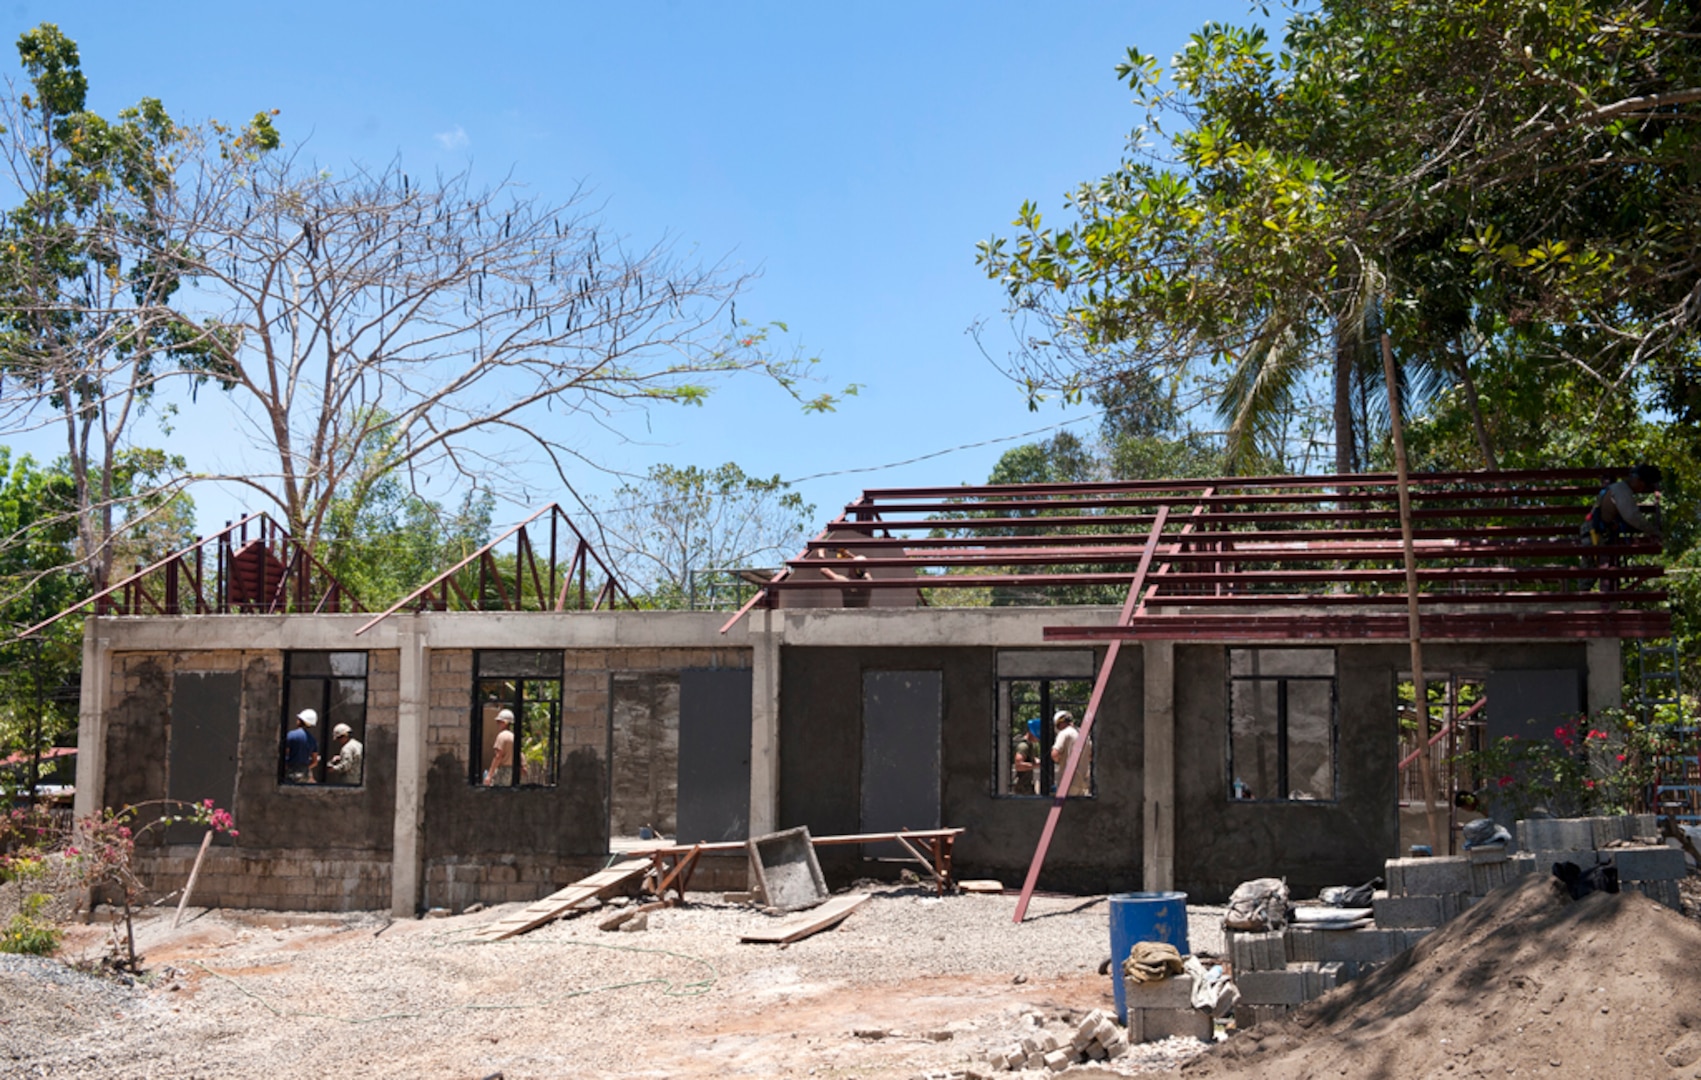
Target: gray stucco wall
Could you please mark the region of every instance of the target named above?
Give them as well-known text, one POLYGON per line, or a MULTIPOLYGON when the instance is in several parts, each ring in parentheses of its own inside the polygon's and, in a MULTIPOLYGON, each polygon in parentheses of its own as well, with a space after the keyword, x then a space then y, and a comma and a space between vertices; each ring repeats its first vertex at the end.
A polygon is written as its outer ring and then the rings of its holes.
MULTIPOLYGON (((817 836, 858 831, 860 805, 863 671, 871 670, 937 670, 943 678, 941 823, 967 829, 954 850, 958 877, 996 877, 1013 887, 1021 884, 1051 804, 1050 798, 994 797, 996 650, 991 648, 786 648, 781 652, 780 827, 808 826, 817 836)), ((1062 890, 1132 889, 1138 886, 1141 862, 1142 710, 1140 653, 1124 649, 1093 732, 1098 797, 1072 801, 1062 815, 1041 879, 1041 887, 1062 890)), ((852 848, 820 848, 823 871, 840 882, 867 872, 852 848)))
MULTIPOLYGON (((1218 644, 1176 647, 1177 783, 1176 887, 1200 902, 1220 901, 1241 881, 1264 876, 1285 877, 1295 897, 1311 896, 1324 886, 1358 884, 1381 874, 1384 859, 1398 855, 1397 777, 1398 749, 1394 703, 1397 676, 1411 667, 1408 645, 1338 645, 1338 802, 1230 801, 1227 768, 1226 648, 1218 644)), ((1585 646, 1569 644, 1433 646, 1424 649, 1425 671, 1486 671, 1503 668, 1585 668, 1585 646)))

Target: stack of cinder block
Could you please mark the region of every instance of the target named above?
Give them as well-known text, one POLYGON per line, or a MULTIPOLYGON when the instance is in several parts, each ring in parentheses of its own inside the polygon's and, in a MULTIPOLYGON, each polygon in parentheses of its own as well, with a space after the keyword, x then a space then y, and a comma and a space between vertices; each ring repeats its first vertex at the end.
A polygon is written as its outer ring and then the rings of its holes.
POLYGON ((1241 1028, 1277 1017, 1347 981, 1361 977, 1417 943, 1425 935, 1464 912, 1491 891, 1533 872, 1548 873, 1555 862, 1574 862, 1583 867, 1616 865, 1621 889, 1638 891, 1681 912, 1678 883, 1687 873, 1683 852, 1660 844, 1653 814, 1575 819, 1546 819, 1517 822, 1517 853, 1504 846, 1477 848, 1459 856, 1389 859, 1385 865, 1386 890, 1372 899, 1374 926, 1341 931, 1294 924, 1282 932, 1257 933, 1227 932, 1233 978, 1242 995, 1234 1017, 1241 1028))
POLYGON ((1130 1042, 1152 1042, 1171 1037, 1190 1037, 1208 1041, 1214 1039, 1214 1021, 1210 1011, 1195 1009, 1192 1004, 1193 979, 1184 975, 1147 983, 1139 983, 1125 977, 1124 985, 1127 1010, 1127 1036, 1130 1042))
POLYGON ((1546 872, 1556 862, 1573 862, 1583 868, 1610 865, 1616 867, 1621 891, 1638 891, 1675 910, 1683 910, 1678 882, 1687 875, 1687 865, 1682 850, 1662 845, 1655 815, 1643 815, 1573 819, 1534 819, 1517 822, 1519 846, 1532 852, 1536 868, 1546 872))
POLYGON ((1291 928, 1286 931, 1255 933, 1230 931, 1227 935, 1234 982, 1241 995, 1235 1011, 1236 1026, 1243 1027, 1281 1016, 1300 1004, 1325 994, 1345 979, 1344 964, 1332 956, 1322 955, 1340 950, 1319 948, 1318 935, 1328 934, 1348 940, 1362 931, 1314 931, 1291 928))
POLYGON ((1420 931, 1418 937, 1463 913, 1488 893, 1534 870, 1538 864, 1529 854, 1512 854, 1503 846, 1475 849, 1461 856, 1392 859, 1386 862, 1384 874, 1388 893, 1373 900, 1374 919, 1378 929, 1392 931, 1420 931))
MULTIPOLYGON (((1127 1052, 1129 1039, 1110 1015, 1095 1009, 1080 1021, 1069 1041, 1064 1042, 1051 1032, 1039 1028, 1026 1036, 1017 1044, 991 1055, 990 1062, 996 1070, 1047 1070, 1059 1072, 1074 1064, 1090 1061, 1101 1061, 1118 1057, 1127 1052)), ((1190 985, 1191 979, 1166 979, 1190 985)))

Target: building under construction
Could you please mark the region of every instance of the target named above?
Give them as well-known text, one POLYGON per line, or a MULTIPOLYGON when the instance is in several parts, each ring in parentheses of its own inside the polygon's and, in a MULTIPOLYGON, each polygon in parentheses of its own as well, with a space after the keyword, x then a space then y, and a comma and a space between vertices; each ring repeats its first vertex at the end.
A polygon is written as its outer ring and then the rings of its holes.
MULTIPOLYGON (((1578 523, 1603 479, 1595 470, 1427 474, 1411 478, 1406 538, 1392 474, 867 490, 780 571, 752 576, 754 592, 739 611, 640 611, 565 514, 550 506, 387 611, 371 613, 266 518, 247 519, 93 598, 86 624, 76 798, 79 813, 170 797, 231 807, 241 835, 217 840, 198 879, 196 903, 241 907, 417 910, 538 898, 606 864, 611 850, 647 831, 688 843, 730 841, 804 825, 817 835, 956 827, 955 872, 1066 890, 1183 889, 1198 900, 1218 899, 1248 877, 1285 876, 1296 891, 1369 879, 1405 848, 1400 807, 1475 782, 1450 770, 1452 752, 1619 704, 1623 645, 1670 635, 1654 539, 1595 549, 1579 538, 1578 523), (1081 722, 1078 795, 1054 796, 1067 764, 1049 758, 1063 712, 1081 722), (286 769, 287 738, 304 709, 314 713, 312 764, 286 769), (1430 707, 1421 726, 1412 699, 1411 608, 1415 608, 1430 707)), ((202 837, 175 825, 138 863, 174 884, 186 876, 202 837)), ((820 852, 829 879, 879 872, 885 848, 850 843, 820 852)), ((742 886, 743 859, 703 868, 706 883, 742 886)))

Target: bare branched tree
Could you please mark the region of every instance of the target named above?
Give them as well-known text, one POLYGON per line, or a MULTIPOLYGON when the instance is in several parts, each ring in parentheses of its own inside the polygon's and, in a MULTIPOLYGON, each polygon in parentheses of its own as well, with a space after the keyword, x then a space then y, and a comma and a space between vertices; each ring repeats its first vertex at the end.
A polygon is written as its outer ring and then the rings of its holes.
POLYGON ((693 575, 712 572, 722 578, 734 570, 775 567, 801 550, 809 536, 814 508, 777 476, 767 478, 747 476, 734 462, 712 469, 666 465, 653 466, 642 480, 623 484, 610 499, 595 506, 603 551, 613 559, 623 581, 657 607, 683 607, 691 601, 693 575))
MULTIPOLYGON (((273 502, 298 537, 313 542, 338 494, 368 486, 377 474, 398 470, 413 478, 451 472, 501 492, 520 487, 510 470, 516 453, 541 457, 569 488, 569 468, 580 462, 586 424, 609 424, 624 407, 664 402, 697 403, 721 375, 762 372, 796 395, 812 360, 771 355, 764 330, 738 323, 733 301, 749 278, 720 265, 697 265, 676 258, 665 244, 633 252, 603 231, 581 193, 561 205, 533 198, 512 181, 479 190, 463 175, 418 181, 397 167, 335 176, 281 154, 207 172, 196 205, 205 208, 184 272, 196 285, 178 306, 186 326, 203 337, 269 465, 233 478, 273 502)), ((803 401, 806 408, 829 408, 830 397, 803 401)))

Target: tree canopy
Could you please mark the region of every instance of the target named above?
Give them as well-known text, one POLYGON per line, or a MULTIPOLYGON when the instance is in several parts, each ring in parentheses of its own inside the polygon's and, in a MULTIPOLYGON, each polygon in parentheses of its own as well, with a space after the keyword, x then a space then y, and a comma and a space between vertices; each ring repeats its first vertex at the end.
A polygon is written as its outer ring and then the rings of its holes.
MULTIPOLYGON (((1414 406, 1449 398, 1470 417, 1478 465, 1493 465, 1523 419, 1545 415, 1558 399, 1585 416, 1650 394, 1686 424, 1697 420, 1696 329, 1701 316, 1696 125, 1701 97, 1701 25, 1687 3, 1505 0, 1327 0, 1294 9, 1279 49, 1261 28, 1205 25, 1167 68, 1134 48, 1117 69, 1146 113, 1117 169, 1068 196, 1069 222, 1053 227, 1033 202, 1022 206, 1012 234, 980 245, 982 267, 1006 287, 1013 313, 1032 327, 1012 365, 1031 393, 1080 394, 1128 370, 1181 379, 1225 421, 1231 462, 1292 460, 1285 422, 1326 399, 1339 466, 1362 463, 1379 442, 1377 335, 1389 332, 1414 406), (1523 418, 1503 413, 1508 380, 1536 391, 1523 418), (1333 393, 1314 394, 1319 371, 1332 373, 1333 393)), ((1571 452, 1606 450, 1597 440, 1571 452)))

